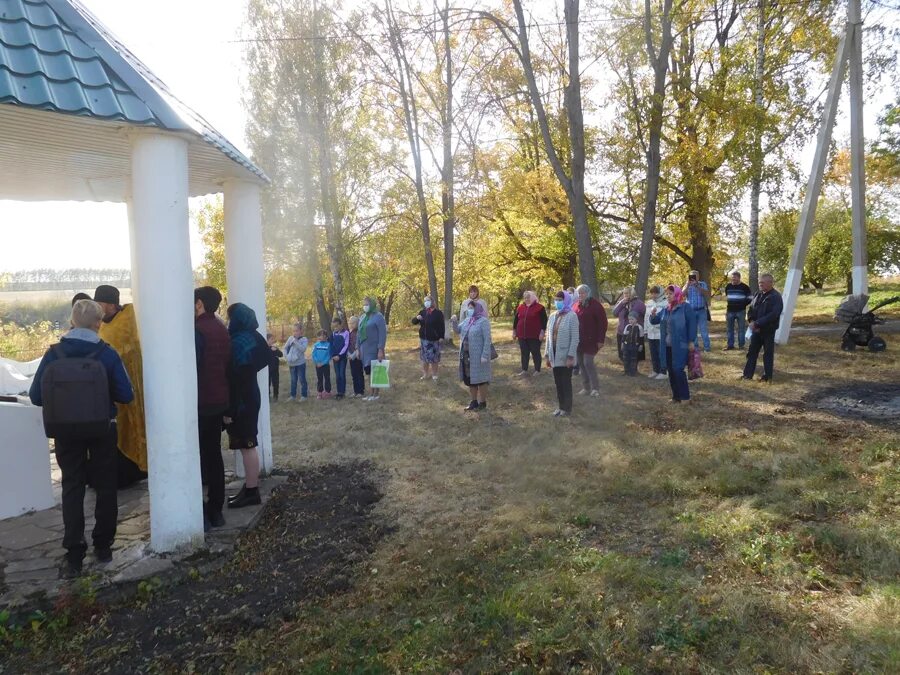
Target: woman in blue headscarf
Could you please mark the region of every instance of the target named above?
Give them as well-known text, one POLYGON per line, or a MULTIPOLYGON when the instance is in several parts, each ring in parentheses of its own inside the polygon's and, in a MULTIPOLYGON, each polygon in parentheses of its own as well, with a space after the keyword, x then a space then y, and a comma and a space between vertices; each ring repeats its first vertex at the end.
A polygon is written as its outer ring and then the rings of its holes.
POLYGON ((556 295, 555 300, 556 311, 549 317, 546 335, 545 356, 547 368, 552 368, 558 399, 558 407, 552 414, 557 417, 567 417, 571 414, 573 401, 572 386, 573 369, 576 363, 580 332, 578 317, 573 310, 573 295, 561 289, 556 295))
POLYGON ((228 499, 228 508, 238 508, 261 503, 258 487, 259 466, 258 443, 258 420, 261 402, 257 373, 268 364, 268 343, 257 330, 259 326, 254 310, 242 303, 235 303, 227 308, 228 328, 232 348, 230 408, 225 420, 230 449, 241 451, 245 475, 245 483, 239 492, 228 499))

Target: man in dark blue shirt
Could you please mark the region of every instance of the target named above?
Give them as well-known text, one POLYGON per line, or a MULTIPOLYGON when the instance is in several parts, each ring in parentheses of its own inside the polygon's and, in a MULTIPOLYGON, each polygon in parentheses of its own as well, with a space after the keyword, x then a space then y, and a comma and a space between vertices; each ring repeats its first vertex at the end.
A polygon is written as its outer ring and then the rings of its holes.
POLYGON ((750 287, 741 281, 741 274, 734 270, 731 274, 731 282, 725 286, 725 294, 727 303, 726 314, 727 336, 727 344, 726 351, 734 349, 735 341, 735 332, 737 332, 738 343, 740 350, 744 349, 746 328, 745 319, 745 312, 752 299, 752 293, 750 287), (735 331, 735 324, 738 329, 735 331))

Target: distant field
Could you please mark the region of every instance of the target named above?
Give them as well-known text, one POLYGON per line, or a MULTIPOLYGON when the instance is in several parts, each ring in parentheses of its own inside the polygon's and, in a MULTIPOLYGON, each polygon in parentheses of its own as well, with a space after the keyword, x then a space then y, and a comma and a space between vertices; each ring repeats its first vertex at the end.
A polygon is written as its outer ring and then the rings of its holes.
MULTIPOLYGON (((74 289, 60 290, 20 291, 0 291, 0 307, 6 304, 40 304, 54 302, 58 302, 68 300, 78 292, 83 292, 93 295, 94 287, 85 289, 79 288, 74 289)), ((120 289, 121 297, 123 304, 132 302, 131 289, 120 289)))

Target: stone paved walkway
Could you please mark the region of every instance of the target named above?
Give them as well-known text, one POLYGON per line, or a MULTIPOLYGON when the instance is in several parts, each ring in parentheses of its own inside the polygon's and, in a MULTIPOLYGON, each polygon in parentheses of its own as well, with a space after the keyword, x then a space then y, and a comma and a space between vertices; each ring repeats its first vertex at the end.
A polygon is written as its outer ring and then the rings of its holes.
MULTIPOLYGON (((30 513, 0 521, 0 607, 27 607, 29 603, 41 597, 54 597, 70 581, 59 580, 59 570, 65 550, 61 546, 63 531, 62 513, 59 505, 61 492, 59 470, 51 455, 54 494, 57 504, 54 508, 30 513)), ((149 500, 147 481, 118 492, 119 516, 112 563, 102 564, 94 560, 90 546, 84 562, 84 576, 90 576, 94 587, 98 587, 127 582, 153 576, 167 571, 192 552, 158 556, 149 550, 150 531, 149 500)), ((225 511, 226 526, 206 534, 206 545, 212 553, 228 550, 240 532, 253 524, 262 510, 262 506, 225 511)), ((94 492, 88 488, 85 500, 85 535, 88 542, 94 522, 94 492)), ((264 506, 272 490, 285 477, 274 476, 262 481, 260 490, 264 506)), ((226 491, 229 495, 241 487, 241 480, 232 480, 226 491)), ((230 456, 233 467, 233 453, 227 452, 226 462, 230 456)), ((234 479, 233 470, 226 474, 234 479)))

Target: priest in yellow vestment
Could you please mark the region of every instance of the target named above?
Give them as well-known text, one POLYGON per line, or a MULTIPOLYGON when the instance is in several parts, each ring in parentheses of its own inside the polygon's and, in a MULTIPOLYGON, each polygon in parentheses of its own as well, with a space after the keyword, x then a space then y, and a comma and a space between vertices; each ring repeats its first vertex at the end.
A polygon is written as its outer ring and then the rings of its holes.
POLYGON ((117 431, 119 452, 136 467, 129 467, 127 462, 119 461, 119 487, 126 485, 146 477, 147 467, 147 450, 143 390, 142 354, 135 313, 132 303, 121 307, 119 290, 113 286, 102 285, 97 287, 94 298, 104 309, 105 315, 99 331, 100 338, 114 348, 121 358, 129 375, 134 391, 134 401, 128 404, 117 404, 117 431))

